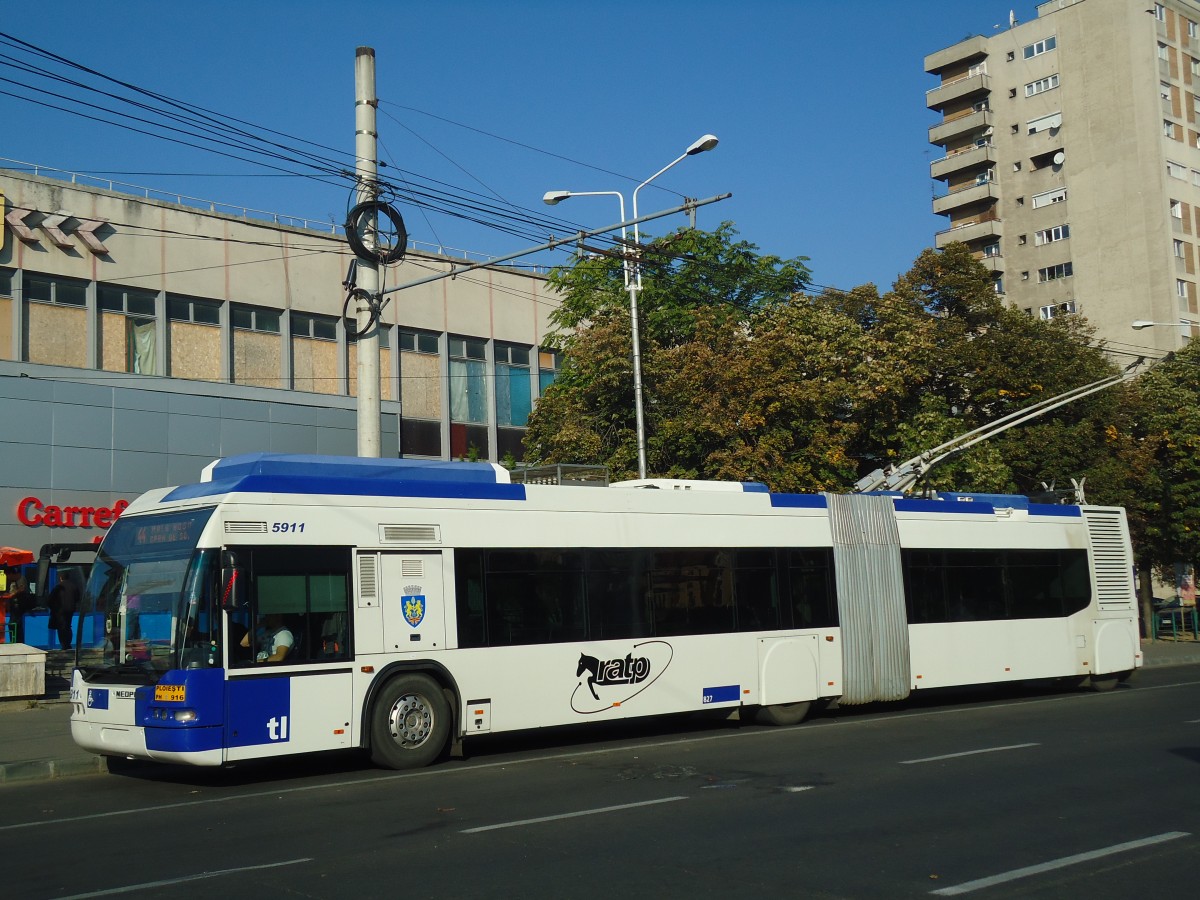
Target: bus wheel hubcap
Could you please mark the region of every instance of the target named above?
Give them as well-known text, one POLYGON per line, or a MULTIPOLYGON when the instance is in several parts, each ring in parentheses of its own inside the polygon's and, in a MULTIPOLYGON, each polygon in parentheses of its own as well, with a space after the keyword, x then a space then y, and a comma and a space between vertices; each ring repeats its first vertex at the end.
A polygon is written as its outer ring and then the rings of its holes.
POLYGON ((389 718, 390 732, 394 740, 401 746, 407 748, 417 747, 427 740, 432 730, 433 720, 432 710, 424 698, 416 695, 405 695, 399 699, 392 708, 389 718))

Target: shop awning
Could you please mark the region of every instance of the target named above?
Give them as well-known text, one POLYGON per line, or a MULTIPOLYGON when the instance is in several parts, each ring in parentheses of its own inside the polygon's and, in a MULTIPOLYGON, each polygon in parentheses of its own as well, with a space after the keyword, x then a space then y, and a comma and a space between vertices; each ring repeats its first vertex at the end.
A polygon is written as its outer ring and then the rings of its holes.
POLYGON ((35 562, 35 554, 31 551, 8 547, 0 547, 0 566, 14 566, 31 563, 35 562))

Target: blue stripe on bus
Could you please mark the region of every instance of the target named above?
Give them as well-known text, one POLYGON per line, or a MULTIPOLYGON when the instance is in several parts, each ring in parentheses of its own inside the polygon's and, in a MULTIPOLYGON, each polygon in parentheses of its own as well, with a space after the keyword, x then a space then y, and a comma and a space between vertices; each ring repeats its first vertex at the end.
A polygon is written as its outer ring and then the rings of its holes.
POLYGON ((306 454, 250 453, 219 459, 211 467, 211 481, 236 479, 249 475, 349 477, 404 481, 426 481, 495 484, 500 481, 500 473, 493 464, 482 462, 353 457, 306 454))
POLYGON ((1082 512, 1078 506, 1064 505, 1038 504, 1030 504, 1028 513, 1032 516, 1051 516, 1082 517, 1082 512))
POLYGON ((824 496, 818 495, 781 493, 777 494, 770 494, 772 507, 787 508, 817 508, 822 509, 827 508, 827 502, 824 496))
POLYGON ((222 748, 224 730, 221 725, 204 727, 148 727, 144 729, 147 751, 173 752, 177 753, 209 751, 222 748))
POLYGON ((973 502, 964 502, 937 500, 895 498, 893 501, 896 512, 916 512, 962 514, 979 514, 994 515, 994 506, 990 503, 977 501, 973 502))
POLYGON ((760 482, 740 482, 744 493, 769 493, 769 488, 764 484, 760 482))
POLYGON ((163 498, 163 502, 207 497, 233 492, 434 498, 478 500, 526 500, 525 486, 521 484, 497 484, 430 481, 409 481, 354 477, 249 475, 240 478, 180 486, 172 490, 163 498))

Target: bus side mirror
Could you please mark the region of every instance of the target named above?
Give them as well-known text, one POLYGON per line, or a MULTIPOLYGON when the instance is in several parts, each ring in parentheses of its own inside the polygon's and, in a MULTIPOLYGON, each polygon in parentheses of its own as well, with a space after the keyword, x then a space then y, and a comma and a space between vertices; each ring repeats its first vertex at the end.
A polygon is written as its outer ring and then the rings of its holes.
POLYGON ((220 585, 220 607, 227 612, 246 606, 246 573, 243 567, 238 566, 232 553, 227 551, 223 554, 220 585))

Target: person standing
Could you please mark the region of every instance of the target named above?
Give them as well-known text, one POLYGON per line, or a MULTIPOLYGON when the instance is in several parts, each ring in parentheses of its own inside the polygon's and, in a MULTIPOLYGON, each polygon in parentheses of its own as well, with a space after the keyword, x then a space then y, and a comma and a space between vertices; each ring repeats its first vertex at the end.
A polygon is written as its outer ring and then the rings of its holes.
POLYGON ((61 649, 70 651, 72 643, 72 620, 79 607, 82 594, 78 580, 77 569, 60 570, 58 583, 50 593, 47 603, 50 610, 51 627, 55 629, 59 638, 61 649))

